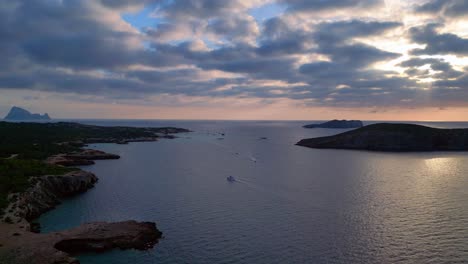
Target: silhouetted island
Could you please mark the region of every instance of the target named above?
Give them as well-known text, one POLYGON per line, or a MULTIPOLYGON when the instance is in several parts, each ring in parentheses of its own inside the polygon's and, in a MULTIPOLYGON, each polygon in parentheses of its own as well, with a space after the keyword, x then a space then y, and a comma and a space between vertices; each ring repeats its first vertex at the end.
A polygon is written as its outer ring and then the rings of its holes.
POLYGON ((468 129, 440 129, 411 124, 397 124, 381 123, 366 126, 358 129, 331 136, 306 139, 299 141, 296 145, 313 148, 327 149, 350 149, 363 150, 386 151, 459 151, 468 150, 468 129))
POLYGON ((24 109, 19 107, 13 106, 5 117, 4 119, 6 120, 19 121, 26 120, 30 121, 35 120, 49 120, 51 119, 48 114, 49 113, 42 114, 44 115, 34 113, 34 114, 24 109))
POLYGON ((311 124, 303 126, 305 128, 329 128, 340 129, 355 128, 359 128, 363 126, 363 125, 362 121, 358 120, 336 120, 336 119, 324 123, 318 124, 311 124))

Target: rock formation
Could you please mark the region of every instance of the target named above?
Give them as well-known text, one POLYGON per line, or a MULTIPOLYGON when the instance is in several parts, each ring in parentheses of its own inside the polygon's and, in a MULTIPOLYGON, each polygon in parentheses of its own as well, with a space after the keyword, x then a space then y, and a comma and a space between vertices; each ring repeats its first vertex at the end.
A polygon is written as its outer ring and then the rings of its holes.
POLYGON ((44 115, 38 114, 33 114, 28 111, 24 109, 19 107, 13 106, 5 117, 4 119, 7 120, 19 120, 17 121, 24 120, 49 120, 51 119, 47 113, 43 114, 44 115))
POLYGON ((10 203, 6 210, 0 225, 0 263, 49 264, 61 263, 66 264, 79 264, 79 261, 70 255, 88 252, 100 252, 116 248, 123 249, 128 249, 132 248, 142 250, 150 248, 155 245, 162 234, 156 227, 155 223, 130 221, 113 223, 99 222, 85 224, 72 229, 50 234, 40 234, 34 233, 29 220, 36 218, 46 211, 50 210, 60 203, 62 198, 83 192, 94 186, 98 179, 93 173, 82 171, 76 171, 60 176, 44 176, 31 178, 33 185, 24 192, 9 195, 10 203))
POLYGON ((3 218, 3 222, 16 223, 22 223, 26 226, 29 226, 28 221, 38 217, 43 213, 53 208, 60 203, 61 198, 70 196, 84 192, 90 188, 92 188, 98 179, 93 173, 80 170, 59 176, 42 176, 31 178, 32 186, 23 193, 15 193, 9 195, 9 205, 6 209, 3 218))
POLYGON ((55 264, 59 263, 64 264, 79 264, 78 260, 72 257, 72 255, 89 252, 102 252, 116 248, 123 249, 128 249, 132 248, 136 249, 143 250, 153 247, 162 235, 154 223, 146 222, 126 221, 124 222, 109 223, 105 222, 89 223, 66 231, 46 234, 35 234, 22 229, 19 225, 0 223, 0 263, 29 264, 55 264))

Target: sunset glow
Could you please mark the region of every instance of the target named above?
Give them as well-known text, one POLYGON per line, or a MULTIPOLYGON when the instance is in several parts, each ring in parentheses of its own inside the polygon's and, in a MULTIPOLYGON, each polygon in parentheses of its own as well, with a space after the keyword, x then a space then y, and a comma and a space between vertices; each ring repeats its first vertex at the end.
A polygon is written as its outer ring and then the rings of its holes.
POLYGON ((2 41, 0 69, 0 113, 6 113, 12 105, 21 105, 38 112, 49 112, 58 118, 210 119, 309 119, 354 118, 376 120, 468 120, 468 59, 467 2, 459 0, 440 1, 358 0, 316 1, 288 0, 225 1, 217 2, 202 0, 178 1, 152 0, 124 1, 35 1, 13 1, 0 4, 2 41))

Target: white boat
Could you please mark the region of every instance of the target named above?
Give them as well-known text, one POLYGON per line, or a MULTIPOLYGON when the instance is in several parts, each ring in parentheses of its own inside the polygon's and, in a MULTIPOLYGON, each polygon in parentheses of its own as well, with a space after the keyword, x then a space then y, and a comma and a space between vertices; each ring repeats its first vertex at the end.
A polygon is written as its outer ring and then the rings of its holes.
POLYGON ((236 181, 234 177, 232 176, 228 176, 227 179, 228 182, 235 182, 236 181))

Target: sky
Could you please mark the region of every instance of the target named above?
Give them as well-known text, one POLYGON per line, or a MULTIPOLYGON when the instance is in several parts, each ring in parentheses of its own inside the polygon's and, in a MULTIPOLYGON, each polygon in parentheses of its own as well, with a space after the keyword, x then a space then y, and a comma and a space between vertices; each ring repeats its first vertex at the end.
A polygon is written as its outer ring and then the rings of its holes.
POLYGON ((34 112, 47 112, 54 118, 180 119, 300 120, 324 120, 328 119, 468 121, 468 0, 227 0, 0 0, 0 116, 5 115, 13 105, 24 107, 34 112))

